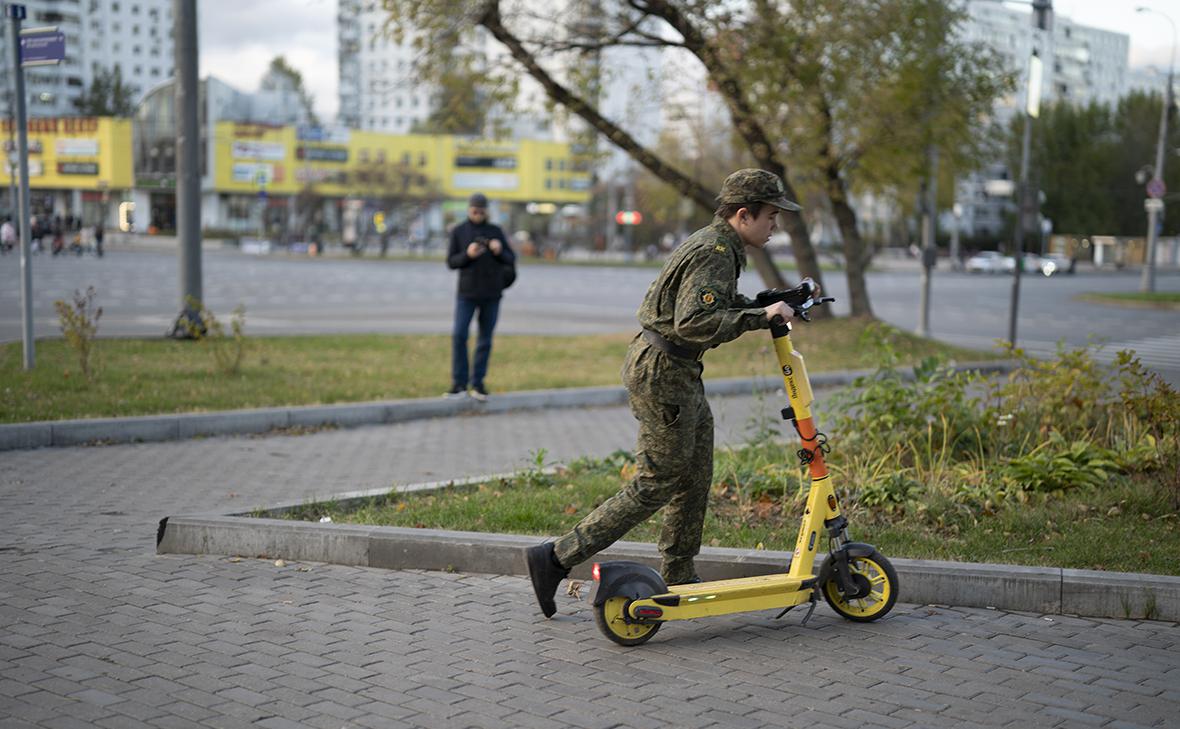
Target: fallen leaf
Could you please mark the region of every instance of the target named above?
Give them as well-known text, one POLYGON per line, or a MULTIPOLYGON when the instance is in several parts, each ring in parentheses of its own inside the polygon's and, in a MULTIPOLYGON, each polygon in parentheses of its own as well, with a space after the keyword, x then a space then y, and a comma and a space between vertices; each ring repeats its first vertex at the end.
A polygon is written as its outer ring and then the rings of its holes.
POLYGON ((287 565, 286 564, 285 560, 279 559, 274 562, 274 566, 277 567, 284 567, 287 565))

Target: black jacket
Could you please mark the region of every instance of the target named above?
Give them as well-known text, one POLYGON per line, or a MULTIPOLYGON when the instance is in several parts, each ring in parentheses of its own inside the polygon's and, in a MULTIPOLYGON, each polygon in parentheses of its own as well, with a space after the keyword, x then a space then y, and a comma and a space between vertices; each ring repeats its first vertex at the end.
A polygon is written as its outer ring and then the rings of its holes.
POLYGON ((454 228, 451 234, 447 262, 449 268, 459 270, 458 295, 466 298, 485 299, 499 299, 503 288, 505 266, 514 264, 515 256, 500 226, 485 222, 477 224, 468 219, 454 228), (475 259, 467 257, 467 246, 478 239, 499 240, 503 246, 499 255, 494 255, 487 249, 475 259))

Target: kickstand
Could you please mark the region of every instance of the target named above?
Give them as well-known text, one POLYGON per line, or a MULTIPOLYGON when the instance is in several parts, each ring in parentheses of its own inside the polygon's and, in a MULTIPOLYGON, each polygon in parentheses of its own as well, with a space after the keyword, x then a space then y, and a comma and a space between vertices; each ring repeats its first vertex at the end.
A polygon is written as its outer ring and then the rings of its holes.
MULTIPOLYGON (((810 597, 808 610, 801 623, 801 625, 806 625, 816 606, 817 600, 814 589, 810 597)), ((797 605, 793 605, 787 607, 774 617, 776 620, 782 617, 797 605)))
POLYGON ((809 608, 800 625, 804 627, 812 615, 817 604, 817 598, 813 589, 811 596, 809 608))

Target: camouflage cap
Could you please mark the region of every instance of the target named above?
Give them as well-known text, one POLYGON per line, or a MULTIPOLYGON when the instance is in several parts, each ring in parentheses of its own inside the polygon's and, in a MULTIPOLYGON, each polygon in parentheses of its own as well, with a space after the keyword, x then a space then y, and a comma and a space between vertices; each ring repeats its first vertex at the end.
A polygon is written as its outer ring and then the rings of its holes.
POLYGON ((750 203, 759 202, 766 203, 785 211, 801 211, 801 206, 787 199, 783 182, 777 175, 765 170, 748 168, 736 171, 725 179, 717 199, 721 204, 736 203, 750 203))

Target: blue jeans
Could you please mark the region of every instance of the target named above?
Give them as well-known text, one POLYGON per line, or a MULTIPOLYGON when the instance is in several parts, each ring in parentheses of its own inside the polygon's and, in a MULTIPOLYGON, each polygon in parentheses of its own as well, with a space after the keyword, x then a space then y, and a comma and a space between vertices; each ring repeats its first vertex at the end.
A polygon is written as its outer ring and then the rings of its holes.
POLYGON ((483 387, 492 347, 493 332, 498 316, 500 299, 474 299, 458 296, 456 302, 455 315, 452 336, 452 387, 465 388, 469 381, 472 386, 483 387), (469 380, 469 364, 467 348, 468 333, 471 321, 477 309, 479 313, 478 318, 478 336, 475 351, 474 369, 469 380))

